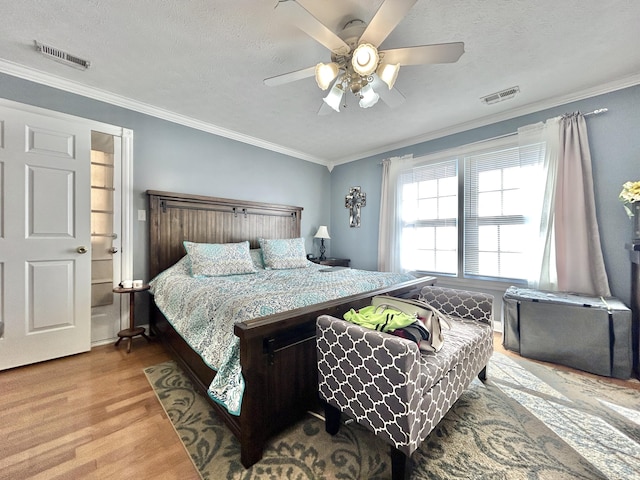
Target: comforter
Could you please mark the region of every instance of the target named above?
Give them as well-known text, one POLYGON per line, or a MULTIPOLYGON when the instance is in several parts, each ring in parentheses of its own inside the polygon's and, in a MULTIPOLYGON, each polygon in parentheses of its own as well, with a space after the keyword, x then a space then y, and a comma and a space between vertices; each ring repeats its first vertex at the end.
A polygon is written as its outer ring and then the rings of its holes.
POLYGON ((414 279, 410 274, 379 272, 351 269, 329 268, 310 262, 306 268, 279 270, 258 269, 257 273, 216 277, 195 278, 191 276, 188 256, 154 278, 150 283, 155 303, 174 328, 217 374, 208 389, 209 396, 228 410, 231 414, 239 415, 244 387, 239 358, 239 340, 234 333, 234 324, 250 319, 294 309, 388 286, 414 279))

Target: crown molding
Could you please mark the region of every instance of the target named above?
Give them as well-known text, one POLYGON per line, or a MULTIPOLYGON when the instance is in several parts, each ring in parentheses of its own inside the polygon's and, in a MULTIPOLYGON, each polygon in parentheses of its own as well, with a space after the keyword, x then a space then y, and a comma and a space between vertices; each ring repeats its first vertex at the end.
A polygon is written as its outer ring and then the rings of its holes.
POLYGON ((631 75, 611 82, 570 94, 551 98, 485 117, 427 133, 394 144, 390 144, 354 155, 335 159, 322 159, 297 150, 290 149, 274 143, 246 135, 205 122, 201 121, 103 90, 78 83, 38 70, 0 59, 0 72, 19 78, 99 101, 209 133, 299 159, 326 166, 330 172, 336 166, 451 135, 555 107, 619 90, 640 84, 640 74, 631 75))
POLYGON ((504 121, 582 100, 594 97, 640 84, 640 74, 634 74, 614 81, 567 95, 549 98, 542 101, 529 104, 493 115, 489 115, 473 121, 458 124, 440 130, 434 131, 393 144, 389 144, 379 148, 347 157, 330 161, 331 168, 343 164, 399 149, 462 132, 504 121))
POLYGON ((186 116, 182 115, 97 88, 88 86, 41 71, 1 59, 0 60, 0 72, 19 78, 102 102, 199 130, 292 157, 327 166, 327 161, 300 151, 289 149, 280 145, 257 138, 246 135, 186 116))

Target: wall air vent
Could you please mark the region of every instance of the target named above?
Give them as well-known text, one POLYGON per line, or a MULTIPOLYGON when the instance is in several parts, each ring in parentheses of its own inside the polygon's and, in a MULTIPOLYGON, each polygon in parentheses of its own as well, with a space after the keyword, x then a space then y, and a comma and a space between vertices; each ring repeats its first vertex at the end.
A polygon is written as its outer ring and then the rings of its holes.
POLYGON ((488 105, 496 103, 513 98, 520 90, 518 86, 516 86, 479 98, 483 103, 488 105))
POLYGON ((65 64, 80 69, 85 70, 90 67, 91 61, 83 59, 52 46, 43 44, 37 41, 34 41, 36 50, 43 54, 44 56, 65 64))

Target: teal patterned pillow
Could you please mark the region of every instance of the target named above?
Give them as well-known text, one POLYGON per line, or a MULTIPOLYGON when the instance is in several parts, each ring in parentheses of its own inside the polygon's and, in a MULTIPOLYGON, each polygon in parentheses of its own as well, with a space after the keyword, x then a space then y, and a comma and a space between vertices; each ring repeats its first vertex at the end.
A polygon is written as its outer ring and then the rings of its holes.
POLYGON ((259 239, 262 251, 264 264, 266 269, 286 269, 307 267, 309 263, 306 257, 305 247, 303 238, 294 238, 292 239, 259 239))
POLYGON ((249 249, 249 242, 218 244, 214 244, 196 243, 185 241, 183 243, 191 262, 191 273, 193 277, 222 276, 238 274, 255 273, 256 271, 249 249))

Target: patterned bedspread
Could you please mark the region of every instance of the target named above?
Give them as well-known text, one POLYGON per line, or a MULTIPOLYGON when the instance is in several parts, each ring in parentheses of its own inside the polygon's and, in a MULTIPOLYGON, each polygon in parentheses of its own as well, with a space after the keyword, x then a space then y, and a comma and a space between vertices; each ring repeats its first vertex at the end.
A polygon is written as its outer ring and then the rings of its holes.
POLYGON ((222 405, 232 414, 239 415, 244 387, 239 358, 239 340, 234 333, 234 324, 251 319, 380 288, 413 279, 412 275, 404 274, 375 272, 351 269, 332 269, 310 262, 308 268, 281 270, 258 270, 256 274, 235 275, 219 277, 194 278, 190 275, 188 259, 184 258, 154 278, 150 283, 155 302, 167 319, 186 341, 217 374, 208 390, 210 397, 222 405))

